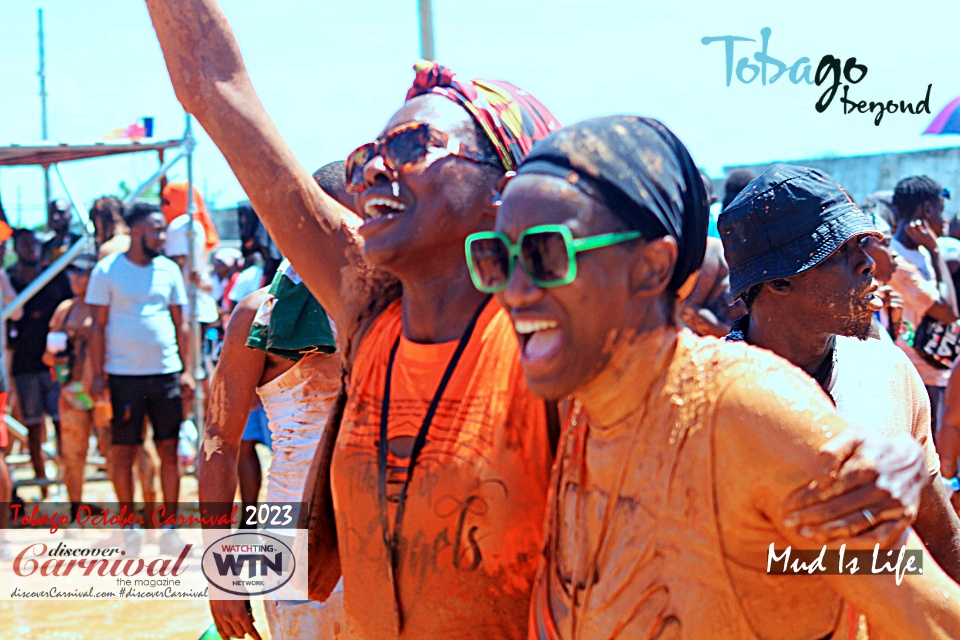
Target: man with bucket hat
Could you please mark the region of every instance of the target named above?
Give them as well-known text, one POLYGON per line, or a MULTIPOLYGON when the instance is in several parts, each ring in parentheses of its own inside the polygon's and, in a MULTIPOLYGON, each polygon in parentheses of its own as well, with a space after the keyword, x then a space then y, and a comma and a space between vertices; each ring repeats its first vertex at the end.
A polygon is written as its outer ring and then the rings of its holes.
MULTIPOLYGON (((960 522, 951 509, 939 477, 939 462, 930 430, 930 405, 921 379, 905 354, 889 343, 870 338, 874 312, 882 306, 873 275, 875 264, 864 248, 869 238, 881 235, 870 216, 862 211, 837 182, 820 170, 776 164, 748 184, 719 218, 719 229, 730 271, 731 294, 742 298, 750 311, 732 326, 728 340, 743 341, 774 352, 810 374, 833 401, 841 417, 849 423, 890 436, 908 433, 924 447, 930 479, 924 490, 915 529, 936 560, 955 581, 960 579, 960 522)), ((862 517, 871 522, 875 515, 863 508, 862 517)), ((852 513, 861 508, 851 503, 852 513)))

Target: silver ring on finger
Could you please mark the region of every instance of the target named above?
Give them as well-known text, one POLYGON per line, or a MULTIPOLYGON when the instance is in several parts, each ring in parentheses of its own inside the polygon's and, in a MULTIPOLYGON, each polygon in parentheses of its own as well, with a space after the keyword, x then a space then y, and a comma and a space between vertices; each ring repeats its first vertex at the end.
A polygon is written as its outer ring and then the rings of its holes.
POLYGON ((873 514, 867 509, 862 509, 861 512, 869 523, 871 527, 876 527, 877 521, 873 514))

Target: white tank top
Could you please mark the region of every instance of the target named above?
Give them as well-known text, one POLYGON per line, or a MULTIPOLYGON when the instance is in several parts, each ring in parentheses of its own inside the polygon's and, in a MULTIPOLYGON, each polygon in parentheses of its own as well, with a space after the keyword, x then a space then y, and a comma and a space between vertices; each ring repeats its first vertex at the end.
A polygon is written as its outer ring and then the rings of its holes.
POLYGON ((257 392, 263 404, 272 434, 272 460, 267 476, 266 502, 301 502, 307 477, 316 449, 341 383, 341 367, 339 354, 312 353, 304 356, 296 365, 273 380, 258 388, 257 392))

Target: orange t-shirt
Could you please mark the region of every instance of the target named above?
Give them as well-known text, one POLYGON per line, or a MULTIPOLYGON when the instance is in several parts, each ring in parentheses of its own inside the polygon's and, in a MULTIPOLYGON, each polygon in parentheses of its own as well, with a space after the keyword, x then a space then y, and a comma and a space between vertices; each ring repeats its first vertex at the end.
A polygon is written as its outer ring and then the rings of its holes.
POLYGON ((400 487, 406 478, 410 449, 458 342, 418 344, 401 337, 400 301, 395 302, 378 317, 359 346, 350 381, 349 395, 331 466, 331 478, 343 576, 345 609, 368 638, 524 638, 531 591, 540 545, 551 461, 544 403, 529 392, 519 361, 518 345, 508 317, 494 302, 488 302, 443 394, 408 486, 398 549, 397 601, 389 554, 384 538, 379 496, 378 455, 382 399, 390 352, 400 336, 392 374, 388 423, 387 522, 392 536, 400 487))

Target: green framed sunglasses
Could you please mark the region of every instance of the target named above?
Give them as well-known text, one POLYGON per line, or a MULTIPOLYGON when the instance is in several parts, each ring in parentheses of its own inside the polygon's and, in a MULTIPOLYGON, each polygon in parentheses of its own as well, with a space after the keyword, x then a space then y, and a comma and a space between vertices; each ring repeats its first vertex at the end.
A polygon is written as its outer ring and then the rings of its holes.
POLYGON ((575 239, 567 226, 560 224, 547 224, 532 227, 522 232, 514 243, 504 234, 497 232, 476 232, 467 237, 465 245, 466 257, 471 278, 475 287, 482 292, 495 293, 505 290, 518 260, 523 269, 537 287, 546 288, 563 286, 572 282, 577 276, 576 254, 585 251, 602 248, 640 238, 642 234, 638 231, 610 233, 575 239))

